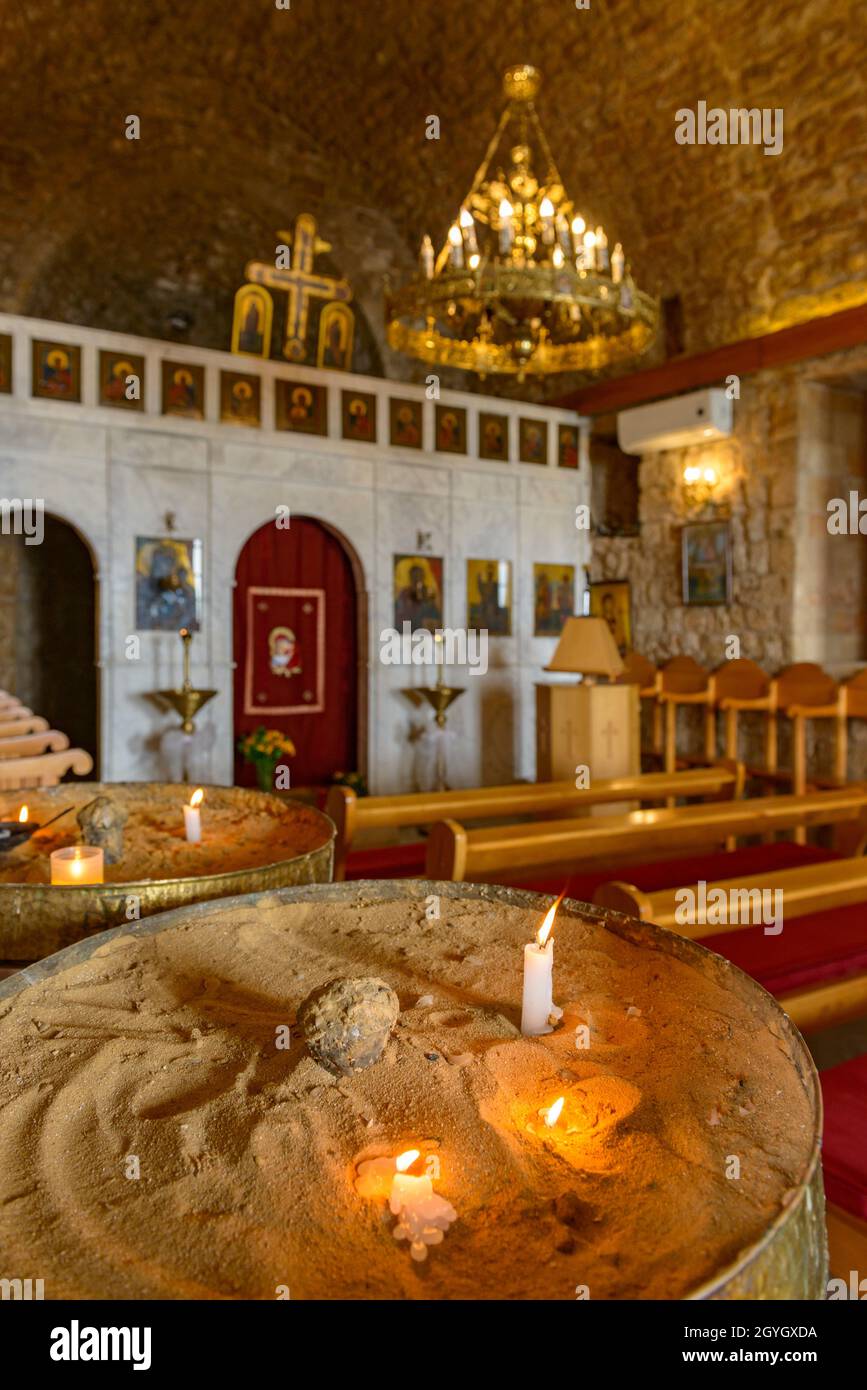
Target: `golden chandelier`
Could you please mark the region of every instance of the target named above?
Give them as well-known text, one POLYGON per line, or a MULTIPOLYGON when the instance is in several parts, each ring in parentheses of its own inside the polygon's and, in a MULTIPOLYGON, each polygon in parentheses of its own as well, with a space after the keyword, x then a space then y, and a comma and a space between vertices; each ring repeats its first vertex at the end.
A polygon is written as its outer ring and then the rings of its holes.
POLYGON ((658 322, 658 303, 635 287, 619 243, 611 250, 602 227, 588 228, 566 193, 533 104, 541 79, 535 67, 521 65, 508 69, 503 80, 507 102, 480 169, 438 256, 428 236, 422 241, 419 275, 386 301, 389 346, 425 361, 471 370, 482 376, 491 373, 539 374, 590 371, 640 355, 653 340, 658 322), (540 181, 533 168, 545 170, 540 181))

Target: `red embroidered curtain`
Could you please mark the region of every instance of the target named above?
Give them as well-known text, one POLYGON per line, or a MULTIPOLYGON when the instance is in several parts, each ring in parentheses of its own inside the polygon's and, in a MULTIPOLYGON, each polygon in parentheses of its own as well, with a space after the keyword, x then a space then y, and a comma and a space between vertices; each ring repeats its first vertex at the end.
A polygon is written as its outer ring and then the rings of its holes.
MULTIPOLYGON (((314 519, 293 516, 286 530, 267 522, 245 544, 237 565, 234 598, 234 706, 236 739, 260 725, 289 734, 297 749, 297 755, 290 760, 292 786, 325 784, 336 770, 355 771, 357 764, 357 597, 351 561, 336 536, 314 519)), ((255 769, 236 754, 236 781, 241 785, 255 785, 255 769)))

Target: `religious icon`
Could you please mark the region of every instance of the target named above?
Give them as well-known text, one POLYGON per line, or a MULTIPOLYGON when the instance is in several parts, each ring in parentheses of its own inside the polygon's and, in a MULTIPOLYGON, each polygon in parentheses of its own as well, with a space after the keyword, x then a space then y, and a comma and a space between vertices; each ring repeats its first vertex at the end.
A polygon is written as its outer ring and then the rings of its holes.
POLYGON ((685 525, 682 530, 682 579, 684 604, 698 606, 723 605, 731 603, 732 577, 731 539, 729 523, 724 521, 685 525))
MULTIPOLYGON (((347 303, 352 297, 352 288, 346 280, 322 274, 314 269, 315 255, 331 251, 331 244, 318 237, 315 219, 309 214, 301 213, 296 220, 294 234, 288 231, 277 231, 281 247, 291 247, 291 265, 285 266, 280 258, 275 263, 249 262, 245 269, 245 276, 252 284, 286 291, 288 298, 283 356, 290 362, 305 362, 307 355, 307 329, 310 297, 347 303)), ((351 337, 344 341, 347 363, 351 357, 351 337)))
POLYGON ((437 451, 466 454, 466 409, 447 405, 436 405, 436 447, 437 451))
POLYGON ((422 403, 418 401, 392 398, 389 403, 390 409, 390 445, 418 449, 422 448, 422 403))
POLYGON ((548 428, 547 422, 522 418, 519 421, 519 458, 521 462, 532 464, 539 464, 543 465, 547 463, 548 428))
POLYGON ((144 378, 145 364, 143 356, 101 350, 99 356, 99 404, 109 406, 140 411, 144 410, 144 378))
POLYGON ((487 631, 490 636, 510 636, 512 602, 511 563, 507 561, 468 559, 467 564, 467 628, 487 631))
POLYGON ((176 415, 194 419, 204 419, 204 370, 202 366, 166 361, 162 362, 163 414, 176 415))
POLYGON ((603 618, 608 624, 621 656, 625 656, 631 647, 631 623, 630 584, 629 579, 594 583, 589 584, 589 616, 603 618))
POLYGON ((479 458, 508 462, 509 454, 508 416, 479 412, 479 458))
POLYGON ((395 555, 393 587, 394 597, 394 627, 402 634, 404 622, 410 622, 412 630, 423 629, 434 631, 443 624, 442 596, 443 592, 443 561, 441 557, 406 555, 395 555))
POLYGON ((269 659, 270 670, 273 674, 287 678, 302 673, 299 647, 295 634, 292 629, 286 626, 276 626, 268 633, 269 659))
POLYGON ((32 394, 36 397, 76 402, 80 401, 80 346, 64 345, 36 339, 32 344, 32 361, 33 365, 32 394))
POLYGON ((327 387, 278 379, 276 383, 276 429, 319 435, 327 435, 327 387))
POLYGON ((576 427, 569 425, 559 425, 558 430, 558 466, 564 468, 577 469, 579 465, 578 450, 578 431, 576 427))
POLYGON ((373 394, 343 391, 342 395, 343 417, 343 438, 368 442, 376 442, 376 398, 373 394))
POLYGON ((136 628, 141 631, 178 631, 182 628, 198 630, 200 623, 202 556, 202 541, 167 536, 161 538, 137 537, 135 542, 136 554, 135 566, 136 628))
POLYGON ((260 381, 257 375, 220 371, 220 417, 222 422, 257 427, 260 423, 260 381))
POLYGON ((535 563, 533 567, 534 599, 534 636, 560 636, 567 618, 574 615, 575 566, 564 564, 535 563))
POLYGON ((270 357, 273 314, 273 300, 268 290, 259 285, 248 284, 241 287, 235 295, 231 346, 231 352, 266 358, 270 357))
POLYGON ((355 320, 352 309, 344 303, 335 302, 327 305, 320 315, 317 360, 317 366, 345 371, 351 369, 355 320))
POLYGON ((0 393, 8 394, 12 393, 12 335, 0 334, 0 393))

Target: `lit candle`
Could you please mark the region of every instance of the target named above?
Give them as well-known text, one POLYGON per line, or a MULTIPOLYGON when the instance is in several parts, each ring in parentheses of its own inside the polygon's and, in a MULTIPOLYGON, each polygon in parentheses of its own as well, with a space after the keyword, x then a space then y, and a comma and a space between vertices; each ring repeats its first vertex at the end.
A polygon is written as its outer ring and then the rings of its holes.
POLYGON ((561 246, 557 245, 554 249, 552 256, 552 262, 555 269, 561 269, 564 263, 564 254, 561 246))
POLYGON ((389 1205, 393 1214, 398 1215, 403 1207, 409 1207, 433 1194, 432 1181, 428 1175, 415 1176, 407 1172, 420 1156, 420 1150, 412 1149, 398 1155, 395 1161, 395 1171, 389 1194, 389 1205))
POLYGON ((434 254, 433 245, 430 236, 426 234, 422 241, 420 253, 420 258, 423 271, 425 278, 432 279, 434 275, 434 254))
POLYGON ((521 1031, 524 1036, 538 1036, 553 1031, 549 1019, 555 1011, 553 1003, 553 940, 550 935, 556 911, 561 899, 558 898, 547 913, 537 933, 536 941, 527 944, 524 949, 524 963, 521 1031))
POLYGON ((620 283, 623 277, 625 258, 621 243, 616 243, 611 258, 611 264, 612 278, 615 283, 620 283))
POLYGON ((202 788, 198 788, 191 796, 190 803, 183 808, 184 814, 186 839, 190 843, 199 843, 202 837, 201 824, 201 815, 199 807, 203 799, 204 793, 202 788))
POLYGON ((458 224, 453 224, 449 230, 448 237, 451 249, 450 252, 452 265, 456 268, 462 268, 464 263, 462 234, 458 224))
POLYGON ((584 267, 588 269, 595 269, 596 265, 596 237, 593 231, 589 230, 585 232, 583 239, 584 252, 583 261, 584 267))
POLYGON ((573 219, 571 225, 571 230, 574 249, 576 257, 576 267, 580 269, 583 262, 583 235, 586 225, 584 220, 580 215, 576 215, 573 219))
POLYGON ((471 254, 475 254, 479 251, 473 217, 467 208, 463 207, 460 212, 459 221, 462 232, 468 249, 471 254))
POLYGON ((539 1111, 546 1125, 551 1128, 555 1126, 561 1114, 564 1105, 565 1097, 561 1095, 549 1108, 539 1111))
POLYGON ((512 246, 513 232, 512 218, 513 214, 513 209, 508 199, 503 198, 499 205, 500 228, 499 233, 499 249, 501 254, 507 254, 512 246))
POLYGON ((103 848, 93 846, 72 846, 53 851, 50 856, 51 885, 75 885, 102 884, 104 880, 103 848))
POLYGON ((542 240, 544 244, 548 245, 554 240, 554 206, 549 197, 545 196, 541 201, 539 208, 539 212, 541 220, 542 240))
POLYGON ((28 822, 29 816, 29 810, 26 804, 21 807, 18 817, 19 823, 23 824, 28 822))

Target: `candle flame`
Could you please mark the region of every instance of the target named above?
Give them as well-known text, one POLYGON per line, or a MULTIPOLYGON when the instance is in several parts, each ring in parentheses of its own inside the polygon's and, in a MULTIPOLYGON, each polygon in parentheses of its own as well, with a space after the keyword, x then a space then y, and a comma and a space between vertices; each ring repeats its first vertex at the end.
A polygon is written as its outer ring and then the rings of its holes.
POLYGON ((192 793, 189 804, 193 808, 200 806, 204 796, 204 792, 202 788, 198 788, 192 793))
POLYGON ((77 848, 73 857, 70 863, 70 872, 73 877, 80 877, 84 871, 81 852, 77 848))
POLYGON ((565 889, 558 897, 552 905, 545 917, 537 933, 537 942, 540 947, 544 947, 552 930, 556 913, 565 893, 565 889))
POLYGON ((420 1155, 420 1151, 416 1149, 411 1149, 402 1153, 395 1158, 395 1167, 398 1172, 405 1172, 417 1160, 420 1155))
POLYGON ((565 1097, 561 1096, 551 1105, 545 1114, 545 1124, 550 1127, 554 1126, 559 1118, 564 1105, 565 1097))
POLYGON ((27 804, 21 806, 18 817, 19 823, 26 823, 29 818, 29 812, 27 804))

